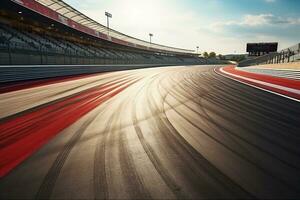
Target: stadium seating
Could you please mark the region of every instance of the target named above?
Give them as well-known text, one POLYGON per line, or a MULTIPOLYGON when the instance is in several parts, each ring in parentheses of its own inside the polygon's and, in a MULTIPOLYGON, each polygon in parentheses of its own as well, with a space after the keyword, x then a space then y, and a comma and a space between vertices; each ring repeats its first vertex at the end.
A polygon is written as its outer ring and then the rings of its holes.
POLYGON ((6 49, 9 49, 10 53, 14 54, 14 59, 9 61, 9 59, 1 59, 1 64, 19 64, 22 62, 15 59, 22 58, 22 55, 30 54, 29 58, 23 60, 23 64, 73 64, 72 60, 79 60, 79 64, 152 64, 198 64, 203 63, 203 59, 196 57, 171 56, 155 54, 143 51, 143 52, 132 51, 124 49, 110 48, 106 46, 100 47, 91 43, 87 44, 73 41, 65 37, 56 37, 49 34, 40 34, 37 32, 19 29, 4 24, 0 24, 0 47, 4 53, 6 49), (60 59, 50 58, 53 57, 62 57, 60 56, 67 57, 67 59, 60 59), (42 59, 35 58, 40 56, 42 59))

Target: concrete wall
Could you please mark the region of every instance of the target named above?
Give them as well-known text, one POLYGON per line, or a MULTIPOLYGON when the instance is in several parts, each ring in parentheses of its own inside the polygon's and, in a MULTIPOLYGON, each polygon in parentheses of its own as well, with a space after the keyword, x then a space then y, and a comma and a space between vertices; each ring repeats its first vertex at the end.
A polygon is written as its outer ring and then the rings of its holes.
POLYGON ((139 65, 132 64, 128 65, 79 65, 81 66, 75 65, 42 65, 44 66, 39 65, 33 66, 34 65, 25 66, 27 65, 19 66, 0 66, 0 83, 6 83, 18 81, 31 80, 46 78, 66 76, 72 75, 83 74, 95 73, 100 72, 106 72, 113 71, 126 70, 152 67, 169 66, 164 64, 147 64, 139 65))

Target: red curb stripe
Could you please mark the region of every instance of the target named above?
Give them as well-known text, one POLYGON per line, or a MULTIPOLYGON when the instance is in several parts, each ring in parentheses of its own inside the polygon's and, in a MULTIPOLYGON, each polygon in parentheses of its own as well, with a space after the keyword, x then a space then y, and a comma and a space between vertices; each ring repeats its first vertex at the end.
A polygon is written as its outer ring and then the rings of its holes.
POLYGON ((243 71, 235 69, 235 67, 231 66, 226 66, 228 67, 224 67, 223 70, 229 73, 231 73, 237 75, 262 81, 286 87, 300 90, 300 82, 299 80, 289 79, 281 77, 276 77, 268 75, 259 74, 248 72, 243 71))
POLYGON ((36 126, 35 122, 38 120, 41 120, 45 118, 48 118, 50 114, 70 104, 73 104, 79 101, 83 101, 87 98, 91 98, 100 94, 108 91, 113 89, 112 86, 116 87, 125 83, 131 80, 127 78, 122 80, 111 83, 111 82, 102 85, 82 92, 76 95, 55 103, 41 108, 36 111, 20 116, 14 119, 8 121, 3 124, 0 124, 0 147, 8 145, 8 142, 12 140, 14 143, 17 140, 16 135, 23 136, 30 133, 31 126, 36 126), (16 129, 21 130, 16 133, 16 129), (25 131, 29 129, 29 133, 25 131))
POLYGON ((47 85, 64 82, 71 81, 94 76, 106 74, 104 73, 96 73, 92 74, 88 74, 74 75, 51 78, 48 78, 36 80, 20 81, 11 83, 7 83, 1 84, 0 89, 0 94, 16 91, 26 89, 42 86, 47 85))
POLYGON ((225 74, 219 69, 217 69, 218 72, 230 77, 241 82, 257 87, 263 89, 283 95, 289 97, 299 100, 300 100, 300 95, 289 91, 277 88, 276 88, 266 85, 254 82, 250 80, 247 80, 243 78, 242 77, 248 78, 273 84, 279 86, 287 87, 287 88, 299 90, 300 88, 300 81, 293 80, 284 78, 274 77, 266 75, 257 74, 248 72, 241 71, 236 69, 232 66, 228 66, 221 69, 230 74, 225 74), (240 77, 232 76, 235 75, 241 76, 241 78, 240 77))
POLYGON ((75 122, 83 116, 101 104, 122 91, 139 80, 136 78, 131 78, 120 83, 108 84, 70 98, 66 100, 48 106, 33 112, 1 124, 0 127, 1 145, 0 158, 0 177, 3 177, 23 161, 39 149, 60 132, 75 122))

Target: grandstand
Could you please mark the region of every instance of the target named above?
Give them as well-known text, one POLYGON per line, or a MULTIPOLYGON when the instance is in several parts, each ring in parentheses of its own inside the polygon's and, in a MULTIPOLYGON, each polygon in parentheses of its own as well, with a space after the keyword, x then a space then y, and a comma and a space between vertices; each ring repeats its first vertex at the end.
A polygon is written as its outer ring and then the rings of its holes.
POLYGON ((2 0, 0 14, 0 65, 41 65, 47 65, 54 64, 58 65, 120 64, 166 64, 170 65, 207 64, 212 64, 220 61, 201 58, 191 50, 177 48, 151 43, 125 35, 111 29, 108 36, 106 27, 91 19, 60 0, 2 0))

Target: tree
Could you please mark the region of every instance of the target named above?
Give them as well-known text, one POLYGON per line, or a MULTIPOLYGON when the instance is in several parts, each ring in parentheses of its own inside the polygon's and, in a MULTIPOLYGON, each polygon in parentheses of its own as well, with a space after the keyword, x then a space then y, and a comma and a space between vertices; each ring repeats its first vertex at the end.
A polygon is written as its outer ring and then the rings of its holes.
POLYGON ((243 55, 238 55, 234 56, 231 60, 233 61, 240 62, 246 59, 247 58, 243 55))
POLYGON ((204 52, 203 55, 204 58, 208 58, 209 54, 206 52, 204 52))
POLYGON ((214 52, 210 52, 208 57, 211 58, 215 58, 216 57, 216 53, 214 52))
POLYGON ((222 54, 219 54, 218 57, 220 60, 224 60, 224 58, 222 54))

